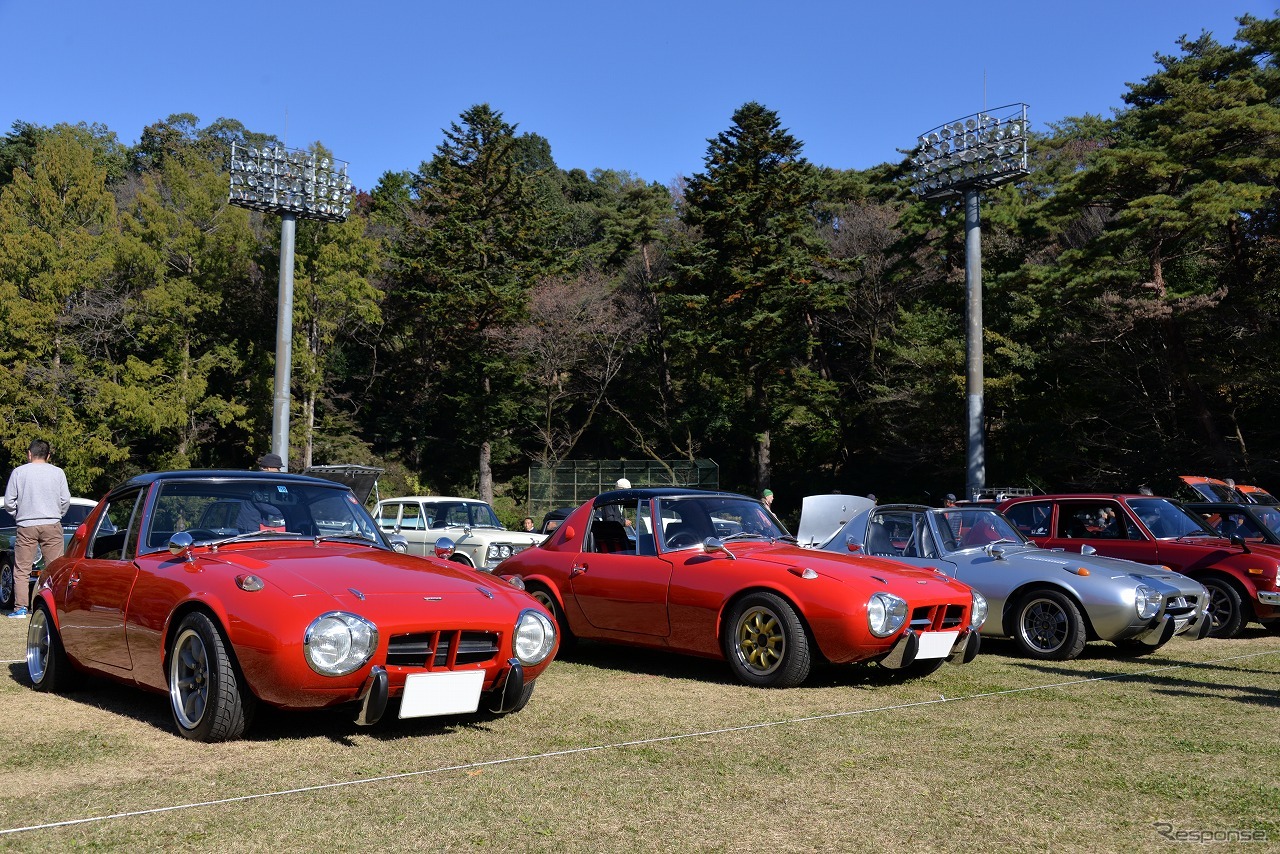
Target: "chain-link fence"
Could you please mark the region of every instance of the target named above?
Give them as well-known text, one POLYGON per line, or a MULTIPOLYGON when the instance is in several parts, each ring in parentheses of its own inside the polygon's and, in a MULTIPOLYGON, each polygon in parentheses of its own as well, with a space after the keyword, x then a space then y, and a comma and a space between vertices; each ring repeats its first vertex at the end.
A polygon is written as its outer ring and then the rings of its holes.
POLYGON ((575 507, 602 492, 613 490, 618 479, 626 477, 635 488, 671 486, 714 490, 719 488, 717 464, 710 459, 664 461, 642 460, 589 460, 567 461, 551 467, 535 464, 529 468, 529 512, 537 519, 550 510, 563 507, 575 507))

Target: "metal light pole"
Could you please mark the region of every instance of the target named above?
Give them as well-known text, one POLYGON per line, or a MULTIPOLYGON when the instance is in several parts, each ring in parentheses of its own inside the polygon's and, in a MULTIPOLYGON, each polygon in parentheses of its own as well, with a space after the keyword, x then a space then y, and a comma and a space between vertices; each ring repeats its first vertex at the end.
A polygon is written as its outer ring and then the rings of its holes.
POLYGON ((992 188, 1029 174, 1027 146, 1027 105, 1020 103, 982 112, 950 122, 921 135, 911 157, 912 191, 925 200, 964 199, 966 304, 967 495, 974 499, 985 487, 985 446, 981 248, 981 228, 979 199, 981 190, 992 188))
POLYGON ((272 451, 280 456, 288 469, 290 422, 292 317, 296 222, 298 217, 334 222, 344 222, 349 213, 353 187, 348 178, 348 164, 299 150, 280 147, 247 147, 233 142, 230 162, 231 184, 229 202, 234 205, 280 215, 282 219, 280 251, 276 351, 273 406, 272 451))

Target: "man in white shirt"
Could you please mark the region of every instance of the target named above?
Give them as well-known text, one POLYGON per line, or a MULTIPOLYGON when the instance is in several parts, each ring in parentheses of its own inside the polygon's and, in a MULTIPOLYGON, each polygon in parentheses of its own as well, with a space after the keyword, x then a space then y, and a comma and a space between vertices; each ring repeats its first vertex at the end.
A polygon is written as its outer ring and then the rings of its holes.
POLYGON ((70 506, 70 495, 65 473, 49 461, 51 454, 49 444, 37 438, 29 445, 26 464, 15 469, 9 478, 4 497, 4 507, 14 515, 17 528, 14 556, 14 609, 8 616, 12 618, 27 618, 29 611, 29 582, 38 547, 44 557, 46 567, 63 553, 64 543, 61 519, 70 506))

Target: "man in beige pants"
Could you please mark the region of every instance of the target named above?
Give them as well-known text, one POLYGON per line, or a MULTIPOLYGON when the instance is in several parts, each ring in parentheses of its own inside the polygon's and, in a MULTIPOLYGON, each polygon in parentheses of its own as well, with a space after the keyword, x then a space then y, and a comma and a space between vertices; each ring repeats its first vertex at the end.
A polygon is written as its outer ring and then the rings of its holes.
POLYGON ((38 547, 44 557, 46 566, 63 553, 64 544, 61 520, 70 505, 70 494, 64 471, 48 461, 51 455, 47 441, 36 439, 29 445, 26 464, 15 469, 11 475, 4 496, 4 507, 14 515, 17 529, 14 557, 14 609, 8 616, 12 618, 26 618, 29 613, 29 582, 38 547))

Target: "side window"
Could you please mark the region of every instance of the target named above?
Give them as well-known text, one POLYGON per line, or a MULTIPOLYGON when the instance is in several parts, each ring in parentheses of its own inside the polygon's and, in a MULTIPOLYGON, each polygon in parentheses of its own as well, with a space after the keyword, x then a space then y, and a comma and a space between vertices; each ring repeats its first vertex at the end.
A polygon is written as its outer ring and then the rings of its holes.
POLYGON ((134 548, 130 537, 135 509, 142 491, 135 491, 115 496, 104 510, 86 553, 87 558, 99 560, 130 560, 134 554, 134 548))
POLYGON ((634 515, 634 509, 624 503, 602 505, 597 508, 596 517, 591 526, 591 542, 589 550, 599 553, 618 554, 625 553, 636 554, 635 530, 631 526, 634 515))
POLYGON ((1109 502, 1074 502, 1070 504, 1060 505, 1059 524, 1061 537, 1076 539, 1123 539, 1128 537, 1114 505, 1109 502))
POLYGON ((422 511, 421 505, 417 503, 407 503, 401 506, 400 525, 401 529, 414 531, 423 530, 427 527, 422 511))
POLYGON ((1031 537, 1045 537, 1050 535, 1049 524, 1051 516, 1052 505, 1047 502, 1024 502, 1012 506, 1006 511, 1005 516, 1010 519, 1018 530, 1026 536, 1031 537))
POLYGON ((387 531, 393 531, 397 522, 400 509, 400 505, 395 503, 381 505, 378 511, 377 523, 380 528, 387 531))

